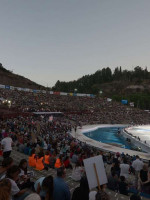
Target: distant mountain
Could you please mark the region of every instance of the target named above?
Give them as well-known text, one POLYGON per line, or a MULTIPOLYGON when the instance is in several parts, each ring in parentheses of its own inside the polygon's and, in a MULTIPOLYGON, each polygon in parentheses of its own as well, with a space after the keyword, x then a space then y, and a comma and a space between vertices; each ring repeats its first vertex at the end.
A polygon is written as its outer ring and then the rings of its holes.
POLYGON ((15 74, 12 72, 4 68, 2 64, 0 62, 0 84, 13 86, 18 87, 26 88, 35 89, 45 89, 45 87, 38 84, 20 75, 15 74))

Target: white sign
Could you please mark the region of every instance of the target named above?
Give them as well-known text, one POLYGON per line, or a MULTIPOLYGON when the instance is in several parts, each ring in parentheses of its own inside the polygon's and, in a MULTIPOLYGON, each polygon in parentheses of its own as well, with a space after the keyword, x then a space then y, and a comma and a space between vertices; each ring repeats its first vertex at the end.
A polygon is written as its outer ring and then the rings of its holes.
POLYGON ((93 157, 83 160, 85 168, 88 181, 89 187, 91 189, 92 189, 98 186, 98 184, 95 171, 94 166, 95 163, 97 171, 97 172, 100 185, 106 184, 107 182, 107 178, 105 170, 104 165, 102 158, 102 156, 96 156, 94 157, 93 157))

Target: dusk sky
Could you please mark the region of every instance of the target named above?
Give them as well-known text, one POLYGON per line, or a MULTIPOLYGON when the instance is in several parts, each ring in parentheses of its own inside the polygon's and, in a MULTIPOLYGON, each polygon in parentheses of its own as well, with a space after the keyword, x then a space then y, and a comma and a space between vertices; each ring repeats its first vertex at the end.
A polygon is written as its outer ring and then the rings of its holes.
POLYGON ((122 66, 123 69, 132 69, 136 66, 148 67, 150 71, 150 0, 0 0, 0 62, 3 66, 17 74, 22 75, 40 84, 50 87, 54 85, 57 80, 64 81, 75 80, 86 74, 90 74, 104 67, 109 67, 113 69, 117 66, 122 66))

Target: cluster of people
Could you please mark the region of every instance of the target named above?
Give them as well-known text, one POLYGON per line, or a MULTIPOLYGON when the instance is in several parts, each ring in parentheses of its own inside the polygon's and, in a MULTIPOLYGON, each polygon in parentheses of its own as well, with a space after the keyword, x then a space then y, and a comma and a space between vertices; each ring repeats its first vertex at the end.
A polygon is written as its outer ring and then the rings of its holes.
MULTIPOLYGON (((62 112, 70 119, 75 121, 79 124, 85 125, 86 124, 107 124, 105 123, 114 124, 121 124, 119 123, 129 124, 132 122, 135 124, 145 124, 149 123, 149 113, 146 112, 139 109, 134 109, 136 108, 126 106, 114 101, 107 101, 107 98, 94 97, 94 98, 89 97, 69 96, 57 95, 49 94, 49 92, 45 93, 37 93, 27 92, 15 90, 0 89, 1 99, 5 99, 9 101, 11 102, 11 109, 15 109, 21 112, 36 112, 40 111, 47 112, 62 112)), ((2 106, 3 104, 2 100, 1 102, 2 106)))
POLYGON ((3 158, 0 170, 0 200, 29 200, 33 199, 52 200, 82 200, 105 200, 110 199, 106 189, 106 185, 102 185, 101 188, 90 192, 83 161, 84 159, 100 155, 102 156, 106 171, 108 180, 107 188, 124 195, 128 195, 132 193, 131 200, 138 200, 141 198, 135 193, 142 192, 150 195, 150 172, 149 170, 150 164, 145 163, 137 156, 132 156, 118 153, 114 154, 107 152, 101 152, 98 148, 90 146, 72 137, 70 133, 72 129, 76 130, 78 125, 101 123, 127 123, 132 121, 135 123, 148 123, 149 119, 149 114, 143 111, 125 106, 115 102, 109 102, 105 99, 99 98, 77 97, 52 95, 48 94, 35 94, 27 92, 6 90, 0 89, 3 98, 11 100, 11 105, 13 109, 17 109, 21 112, 44 111, 49 111, 53 112, 58 111, 62 112, 66 115, 51 118, 46 115, 32 115, 7 118, 0 121, 0 138, 1 144, 0 153, 3 158), (71 170, 71 177, 72 181, 80 183, 80 186, 75 189, 72 195, 67 184, 64 179, 68 170, 71 170), (52 169, 56 170, 57 176, 55 177, 50 175, 45 177, 41 177, 33 181, 34 174, 31 169, 38 171, 39 173, 44 170, 49 171, 52 169), (12 146, 14 150, 26 155, 27 159, 21 159, 18 166, 11 157, 12 146))

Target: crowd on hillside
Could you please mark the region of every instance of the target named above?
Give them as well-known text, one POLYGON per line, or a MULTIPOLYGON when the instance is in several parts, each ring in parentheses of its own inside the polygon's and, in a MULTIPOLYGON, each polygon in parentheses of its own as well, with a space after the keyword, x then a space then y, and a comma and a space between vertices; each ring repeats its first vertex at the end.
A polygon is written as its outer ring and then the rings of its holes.
POLYGON ((128 155, 118 153, 114 154, 103 152, 96 148, 88 145, 74 138, 70 135, 71 129, 76 131, 77 127, 85 124, 104 123, 129 123, 144 124, 149 123, 149 114, 143 111, 125 106, 115 102, 109 102, 105 99, 101 98, 62 96, 46 94, 35 94, 26 92, 6 90, 0 89, 1 98, 11 101, 11 108, 19 110, 21 112, 31 112, 35 111, 64 112, 64 117, 52 117, 40 115, 19 116, 11 118, 4 119, 0 121, 0 128, 1 152, 3 159, 0 169, 0 200, 29 200, 33 199, 52 200, 82 200, 104 200, 111 199, 106 191, 106 185, 102 185, 100 190, 90 191, 89 188, 85 170, 83 160, 97 155, 101 155, 103 159, 106 169, 108 181, 107 187, 112 190, 121 194, 128 195, 133 192, 131 200, 141 199, 136 194, 140 191, 146 194, 150 194, 150 175, 149 171, 150 163, 145 163, 137 156, 132 157, 128 155), (38 171, 54 169, 58 172, 56 177, 50 176, 42 177, 34 182, 32 180, 32 174, 28 169, 28 165, 38 171), (68 169, 72 170, 71 180, 80 182, 80 186, 75 189, 72 196, 71 195, 67 183, 63 180, 68 169), (11 156, 12 146, 19 152, 27 155, 29 159, 21 159, 19 165, 15 164, 11 156), (131 179, 132 175, 135 178, 131 179))
MULTIPOLYGON (((96 98, 86 97, 69 96, 57 95, 51 95, 47 93, 46 94, 26 92, 22 91, 14 90, 0 89, 0 98, 2 98, 11 101, 11 108, 19 110, 21 112, 36 112, 40 111, 51 112, 63 112, 69 119, 74 120, 79 124, 85 125, 86 124, 109 124, 107 123, 114 124, 119 124, 121 123, 128 124, 132 123, 137 124, 148 124, 150 120, 149 119, 150 114, 144 111, 123 105, 120 103, 113 101, 109 102, 106 98, 94 97, 96 98)), ((2 106, 4 104, 1 102, 2 106)))

